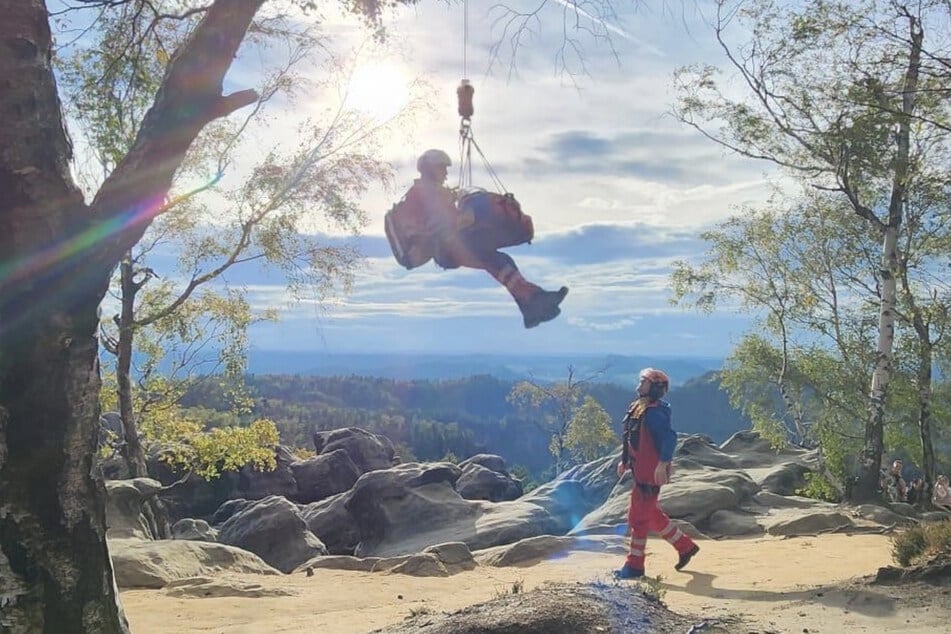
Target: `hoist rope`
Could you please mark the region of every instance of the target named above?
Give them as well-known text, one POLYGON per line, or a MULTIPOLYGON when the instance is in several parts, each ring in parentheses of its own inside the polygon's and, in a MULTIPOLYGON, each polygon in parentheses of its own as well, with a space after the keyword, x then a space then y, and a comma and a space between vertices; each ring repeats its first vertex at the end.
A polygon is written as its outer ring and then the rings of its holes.
POLYGON ((472 148, 474 147, 497 188, 503 192, 507 191, 483 152, 474 138, 471 126, 471 117, 474 112, 472 101, 474 91, 467 78, 468 38, 469 21, 468 16, 468 0, 463 0, 464 10, 463 67, 463 79, 457 91, 459 102, 459 113, 461 117, 460 128, 460 160, 459 189, 472 186, 472 148))

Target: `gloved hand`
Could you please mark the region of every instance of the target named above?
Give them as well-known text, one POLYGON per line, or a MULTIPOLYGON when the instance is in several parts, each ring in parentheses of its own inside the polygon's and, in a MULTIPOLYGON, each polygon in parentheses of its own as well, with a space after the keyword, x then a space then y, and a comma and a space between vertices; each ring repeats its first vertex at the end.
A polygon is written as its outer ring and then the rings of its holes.
POLYGON ((626 465, 622 462, 619 462, 617 466, 617 474, 618 478, 621 478, 626 471, 627 469, 626 465))

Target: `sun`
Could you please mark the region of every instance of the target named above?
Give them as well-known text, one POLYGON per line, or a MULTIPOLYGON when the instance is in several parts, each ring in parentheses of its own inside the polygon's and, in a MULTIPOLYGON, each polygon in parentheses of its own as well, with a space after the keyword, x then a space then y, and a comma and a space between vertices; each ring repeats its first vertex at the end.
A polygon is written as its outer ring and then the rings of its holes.
POLYGON ((355 69, 344 91, 344 106, 348 109, 362 112, 378 122, 384 122, 396 116, 410 102, 410 83, 407 72, 400 66, 391 62, 384 61, 364 64, 355 69))

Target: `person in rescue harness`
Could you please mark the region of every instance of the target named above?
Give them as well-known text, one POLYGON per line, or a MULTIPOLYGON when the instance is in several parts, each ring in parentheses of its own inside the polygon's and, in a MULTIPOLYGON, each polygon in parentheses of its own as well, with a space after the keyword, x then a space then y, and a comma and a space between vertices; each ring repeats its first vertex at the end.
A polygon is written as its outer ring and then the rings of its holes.
POLYGON ((533 328, 560 315, 559 305, 568 293, 568 288, 563 286, 558 291, 547 291, 525 279, 510 256, 494 248, 469 239, 464 230, 474 222, 472 215, 461 213, 456 205, 455 192, 445 186, 451 159, 443 150, 429 149, 418 158, 417 167, 420 174, 406 195, 406 200, 423 208, 426 212, 432 233, 435 237, 435 252, 434 259, 438 265, 445 269, 464 267, 484 270, 508 290, 521 311, 525 328, 533 328))
POLYGON ((691 538, 682 532, 658 506, 658 497, 662 486, 668 483, 671 475, 671 463, 677 440, 676 432, 671 427, 671 404, 661 399, 669 390, 669 378, 662 370, 647 368, 640 372, 636 399, 630 405, 625 421, 622 455, 616 470, 619 478, 628 470, 632 471, 633 480, 628 517, 630 532, 630 548, 623 567, 614 574, 620 579, 632 579, 644 576, 645 551, 648 533, 652 531, 656 532, 675 548, 680 557, 674 568, 679 571, 684 568, 700 549, 691 538))

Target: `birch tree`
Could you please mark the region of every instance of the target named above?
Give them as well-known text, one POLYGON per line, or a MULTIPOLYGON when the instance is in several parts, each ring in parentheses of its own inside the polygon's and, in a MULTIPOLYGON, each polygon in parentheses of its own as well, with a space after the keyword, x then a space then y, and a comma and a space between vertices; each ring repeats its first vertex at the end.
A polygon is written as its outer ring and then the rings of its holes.
POLYGON ((892 376, 900 267, 898 238, 904 219, 908 189, 915 177, 922 143, 929 143, 944 117, 944 104, 925 94, 941 85, 938 59, 944 58, 939 25, 948 10, 943 2, 922 2, 910 7, 895 1, 873 0, 846 4, 818 0, 783 6, 767 1, 736 3, 720 0, 713 30, 729 63, 741 83, 741 96, 735 97, 723 90, 713 67, 695 67, 679 73, 677 116, 723 146, 743 155, 772 162, 793 177, 835 195, 846 204, 850 214, 876 232, 881 247, 878 266, 880 283, 874 364, 870 376, 860 472, 854 492, 857 501, 876 497, 884 440, 884 424, 889 382, 892 376), (732 41, 733 26, 745 28, 750 35, 738 44, 732 41), (933 108, 934 117, 922 117, 922 102, 933 108), (926 26, 936 28, 926 43, 926 26))

